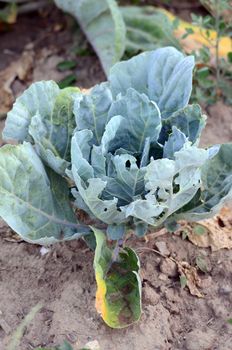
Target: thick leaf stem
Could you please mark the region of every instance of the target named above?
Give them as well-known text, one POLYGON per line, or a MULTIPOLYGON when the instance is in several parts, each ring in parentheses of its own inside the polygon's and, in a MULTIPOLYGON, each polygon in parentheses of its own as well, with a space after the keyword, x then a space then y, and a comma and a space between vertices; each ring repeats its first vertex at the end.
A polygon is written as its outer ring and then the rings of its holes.
POLYGON ((123 244, 123 240, 122 238, 118 240, 117 239, 115 247, 112 254, 112 259, 111 263, 113 263, 117 261, 120 251, 121 247, 122 249, 123 244))

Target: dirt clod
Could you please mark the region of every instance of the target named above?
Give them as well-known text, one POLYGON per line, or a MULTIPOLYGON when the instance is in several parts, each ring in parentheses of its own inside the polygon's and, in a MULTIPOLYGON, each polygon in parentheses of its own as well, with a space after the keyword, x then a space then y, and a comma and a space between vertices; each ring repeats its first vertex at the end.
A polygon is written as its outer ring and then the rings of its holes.
POLYGON ((199 329, 195 329, 188 334, 187 333, 185 342, 186 350, 207 350, 211 349, 212 346, 216 337, 216 335, 212 330, 208 329, 204 331, 199 329))
POLYGON ((201 287, 204 291, 205 293, 205 289, 207 292, 208 287, 209 289, 212 284, 213 283, 212 278, 211 276, 207 276, 201 279, 201 287))
POLYGON ((144 294, 144 299, 145 303, 152 304, 150 305, 155 305, 159 302, 160 296, 155 290, 148 285, 146 285, 144 289, 143 296, 144 294))
POLYGON ((160 266, 160 270, 161 272, 169 277, 173 277, 177 276, 177 267, 175 262, 169 259, 165 259, 161 261, 160 266))
POLYGON ((227 310, 226 305, 223 305, 220 300, 219 298, 219 300, 215 298, 208 301, 208 305, 212 310, 215 317, 225 319, 226 319, 227 315, 229 319, 228 308, 227 310))

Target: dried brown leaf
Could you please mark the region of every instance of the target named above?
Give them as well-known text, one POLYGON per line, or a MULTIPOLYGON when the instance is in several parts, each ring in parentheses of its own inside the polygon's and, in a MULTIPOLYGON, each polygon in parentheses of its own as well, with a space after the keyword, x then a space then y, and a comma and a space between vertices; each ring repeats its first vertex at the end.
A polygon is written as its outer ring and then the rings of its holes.
POLYGON ((11 107, 15 99, 14 93, 12 89, 12 85, 17 77, 20 81, 25 81, 33 67, 34 54, 34 50, 27 50, 22 53, 19 59, 13 62, 4 70, 0 71, 0 92, 1 90, 0 99, 0 115, 3 115, 7 113, 11 107))
POLYGON ((228 208, 223 208, 219 214, 213 218, 202 221, 196 225, 201 225, 206 229, 206 233, 202 235, 199 235, 194 232, 194 227, 196 224, 189 225, 188 239, 197 246, 202 248, 206 248, 211 247, 212 251, 216 251, 220 249, 232 249, 232 210, 228 208))
POLYGON ((198 277, 197 269, 186 262, 183 261, 181 262, 176 261, 179 273, 181 278, 185 277, 186 279, 186 286, 187 286, 189 290, 191 295, 201 298, 203 297, 203 294, 199 291, 198 287, 202 286, 201 285, 201 280, 199 276, 198 277))

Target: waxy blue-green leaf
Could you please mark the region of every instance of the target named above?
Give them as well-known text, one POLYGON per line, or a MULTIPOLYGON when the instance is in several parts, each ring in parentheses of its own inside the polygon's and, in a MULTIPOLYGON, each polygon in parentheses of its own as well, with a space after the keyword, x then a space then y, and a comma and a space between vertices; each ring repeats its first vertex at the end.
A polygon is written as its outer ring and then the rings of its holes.
MULTIPOLYGON (((229 195, 231 183, 230 176, 220 174, 223 188, 222 192, 215 190, 214 195, 208 196, 206 188, 214 188, 213 180, 216 176, 216 172, 210 170, 213 175, 207 183, 204 174, 219 157, 218 146, 206 150, 197 148, 199 137, 205 122, 198 105, 186 106, 188 98, 192 66, 192 58, 186 58, 174 48, 169 47, 139 55, 131 60, 118 64, 113 68, 110 81, 94 87, 88 96, 81 95, 77 90, 67 89, 61 91, 51 82, 35 84, 24 94, 18 105, 22 108, 28 105, 27 123, 21 122, 10 114, 8 125, 12 124, 12 118, 17 121, 19 129, 15 128, 16 134, 21 137, 28 138, 34 143, 34 149, 44 163, 61 175, 66 174, 70 179, 70 184, 77 186, 71 189, 75 199, 74 206, 83 210, 94 220, 108 225, 107 234, 110 239, 120 239, 129 227, 134 229, 138 235, 143 234, 148 225, 158 226, 175 221, 176 213, 193 211, 195 206, 201 208, 191 217, 203 217, 214 211, 206 208, 218 208, 229 195), (49 105, 43 107, 43 95, 48 91, 49 105), (70 168, 70 139, 72 135, 70 168), (162 108, 161 116, 157 104, 162 108), (73 132, 75 121, 77 125, 73 132)), ((224 169, 223 162, 228 166, 229 162, 224 155, 216 171, 224 169)))
POLYGON ((110 240, 117 240, 122 239, 126 232, 126 226, 123 224, 111 224, 113 225, 108 225, 107 230, 107 235, 110 240))
POLYGON ((154 52, 152 51, 144 52, 126 61, 122 61, 116 64, 111 68, 109 76, 109 81, 111 90, 114 97, 120 94, 120 95, 124 96, 129 88, 133 88, 140 93, 144 93, 144 94, 148 95, 148 68, 152 59, 154 52))
POLYGON ((84 130, 80 131, 77 131, 73 137, 72 142, 71 154, 72 162, 72 167, 71 169, 73 178, 77 187, 79 193, 81 197, 91 212, 98 219, 108 224, 120 223, 124 221, 125 216, 118 210, 117 204, 118 200, 115 198, 108 200, 101 199, 101 195, 106 186, 107 183, 99 178, 94 178, 94 170, 93 168, 84 157, 85 149, 90 149, 88 143, 91 137, 92 132, 88 130, 84 130), (84 141, 84 137, 86 137, 87 142, 81 142, 79 135, 83 135, 82 141, 84 141), (81 144, 85 148, 84 151, 81 148, 81 144))
POLYGON ((162 119, 165 119, 179 109, 185 107, 188 103, 190 98, 192 87, 192 73, 194 66, 194 57, 190 56, 186 57, 179 51, 171 47, 167 48, 162 48, 155 51, 148 72, 148 95, 150 99, 156 102, 161 112, 162 119))
POLYGON ((33 141, 28 132, 32 117, 37 114, 41 115, 45 119, 49 119, 53 112, 54 106, 54 102, 59 94, 60 90, 58 86, 55 82, 51 81, 42 81, 33 84, 19 97, 16 100, 11 111, 8 113, 7 118, 3 132, 3 138, 6 140, 10 139, 15 140, 20 142, 27 141, 33 141))
POLYGON ((149 163, 150 159, 149 160, 150 155, 150 151, 151 145, 150 137, 147 137, 145 140, 143 151, 141 156, 140 167, 144 167, 149 163))
POLYGON ((49 244, 64 240, 77 238, 86 233, 90 232, 89 228, 83 225, 78 224, 75 216, 70 206, 68 188, 65 181, 51 170, 46 173, 45 168, 33 148, 28 142, 23 144, 15 146, 11 145, 6 145, 0 149, 0 194, 1 198, 0 209, 0 215, 11 227, 15 231, 26 241, 39 244, 49 244))
POLYGON ((108 200, 101 199, 102 193, 106 186, 106 182, 98 178, 89 178, 86 184, 79 175, 75 164, 72 164, 72 173, 77 187, 80 195, 85 203, 96 218, 107 224, 119 224, 126 221, 125 216, 119 209, 117 205, 119 199, 115 198, 108 200))
POLYGON ((79 89, 75 88, 67 88, 63 90, 59 90, 58 86, 53 82, 49 81, 43 82, 35 83, 28 89, 24 92, 22 96, 17 99, 12 111, 8 115, 6 126, 3 132, 3 137, 14 139, 20 142, 27 140, 35 144, 35 149, 46 165, 47 165, 60 175, 64 175, 65 171, 69 164, 70 158, 70 147, 72 134, 75 127, 75 121, 73 113, 73 105, 74 99, 79 100, 80 96, 79 89))
POLYGON ((93 133, 93 143, 98 144, 99 146, 108 118, 108 112, 110 107, 112 103, 112 95, 107 83, 103 83, 94 87, 89 94, 84 95, 81 101, 76 100, 74 107, 74 112, 76 120, 77 128, 78 130, 87 129, 91 130, 93 133))
POLYGON ((145 199, 139 199, 132 202, 127 206, 121 208, 126 215, 126 217, 132 216, 148 224, 158 227, 170 216, 193 198, 201 186, 201 168, 208 158, 208 152, 205 150, 192 147, 187 143, 182 149, 174 154, 174 160, 164 158, 156 160, 152 160, 146 169, 145 180, 145 187, 148 192, 145 196, 145 199))
POLYGON ((172 191, 168 200, 168 215, 170 215, 176 211, 189 201, 194 196, 201 185, 201 171, 202 167, 208 158, 208 154, 207 150, 195 148, 187 145, 179 151, 175 153, 175 175, 173 181, 173 187, 172 191))
POLYGON ((106 164, 106 159, 104 156, 101 146, 96 146, 94 144, 91 153, 91 164, 93 168, 95 177, 99 177, 101 178, 105 176, 106 174, 106 168, 107 162, 106 164))
POLYGON ((55 0, 56 5, 63 10, 74 16, 98 56, 106 75, 108 74, 110 68, 121 59, 125 49, 125 42, 126 28, 122 16, 115 0, 100 0, 96 1, 88 0, 55 0))
POLYGON ((192 72, 194 65, 194 60, 193 56, 184 57, 184 55, 173 47, 166 47, 138 55, 127 61, 118 63, 112 68, 109 76, 109 80, 112 92, 115 97, 119 94, 125 95, 128 88, 133 88, 139 92, 144 93, 153 101, 158 105, 163 119, 167 118, 176 111, 186 106, 188 103, 190 97, 192 86, 192 72))
POLYGON ((77 88, 67 88, 62 90, 61 90, 54 102, 53 110, 51 115, 47 117, 37 115, 33 116, 29 128, 29 133, 32 137, 34 141, 36 150, 46 165, 47 165, 60 175, 64 175, 66 169, 70 163, 70 151, 71 139, 75 125, 75 121, 73 113, 73 108, 74 100, 78 100, 82 97, 77 88))
MULTIPOLYGON (((29 132, 32 137, 35 144, 35 149, 38 154, 41 158, 45 164, 52 168, 55 172, 61 175, 65 173, 66 168, 68 167, 70 163, 61 157, 53 144, 51 139, 49 139, 49 132, 52 127, 46 127, 46 125, 43 121, 40 115, 36 115, 31 119, 31 123, 29 127, 29 132)), ((63 140, 59 137, 63 135, 58 132, 58 136, 57 140, 63 140)))
MULTIPOLYGON (((161 214, 167 212, 168 207, 164 204, 161 204, 157 202, 155 195, 151 196, 146 196, 146 199, 139 199, 132 202, 127 206, 122 207, 121 210, 125 213, 126 217, 132 217, 138 219, 147 225, 158 226, 162 223, 162 220, 159 220, 161 214)), ((141 231, 144 232, 144 230, 141 231)))
MULTIPOLYGON (((86 181, 90 178, 94 178, 94 172, 92 167, 89 163, 88 161, 90 158, 90 142, 92 139, 93 135, 91 131, 86 129, 87 130, 76 131, 72 139, 71 156, 72 163, 75 167, 75 172, 77 172, 81 179, 85 181, 86 181)), ((73 177, 75 180, 75 177, 73 173, 73 177)))
POLYGON ((118 198, 118 206, 127 205, 137 197, 143 196, 145 192, 144 178, 145 172, 145 168, 139 168, 136 163, 136 158, 129 155, 123 154, 112 157, 112 161, 115 171, 114 177, 103 177, 104 180, 106 180, 106 186, 102 194, 105 199, 111 199, 115 197, 118 198))
POLYGON ((105 128, 104 134, 103 134, 101 142, 102 151, 104 155, 108 153, 113 153, 118 149, 120 149, 123 144, 128 141, 128 130, 126 126, 126 119, 124 118, 120 115, 116 115, 110 119, 105 128))
POLYGON ((119 115, 123 117, 124 119, 117 132, 109 148, 114 150, 121 147, 125 148, 127 151, 136 153, 142 153, 147 138, 149 137, 151 143, 157 141, 161 128, 161 121, 160 112, 156 104, 150 100, 145 94, 139 94, 136 90, 129 88, 124 96, 117 99, 112 105, 109 111, 109 118, 119 115), (125 139, 121 137, 122 135, 126 138, 125 139))
POLYGON ((175 217, 193 221, 195 221, 211 217, 217 213, 222 208, 226 201, 232 200, 232 144, 222 144, 216 154, 205 162, 202 168, 201 178, 202 184, 201 190, 196 195, 187 205, 180 209, 179 214, 175 217))
POLYGON ((187 142, 187 139, 184 133, 183 133, 178 129, 174 126, 173 125, 172 132, 167 141, 168 142, 165 142, 163 150, 163 158, 174 159, 174 157, 175 153, 181 150, 186 142, 187 142))
POLYGON ((163 127, 161 131, 160 138, 160 142, 162 143, 167 140, 167 138, 173 127, 177 128, 183 133, 184 133, 188 140, 194 143, 198 142, 200 136, 202 131, 205 126, 206 120, 206 116, 202 114, 200 105, 195 104, 193 105, 189 105, 179 110, 174 113, 168 118, 163 121, 163 127))

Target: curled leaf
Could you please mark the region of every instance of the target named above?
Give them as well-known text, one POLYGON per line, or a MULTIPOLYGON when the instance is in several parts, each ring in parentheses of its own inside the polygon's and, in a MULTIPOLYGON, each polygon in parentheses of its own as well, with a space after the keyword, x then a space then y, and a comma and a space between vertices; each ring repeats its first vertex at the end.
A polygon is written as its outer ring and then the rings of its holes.
POLYGON ((232 214, 231 209, 227 208, 223 208, 219 214, 213 218, 201 221, 201 225, 196 225, 192 224, 194 230, 189 230, 188 238, 191 242, 197 246, 202 248, 206 248, 211 247, 212 251, 216 251, 220 249, 232 249, 232 214), (204 230, 204 234, 200 234, 196 232, 196 226, 201 226, 204 230))
POLYGON ((182 289, 183 287, 187 286, 189 290, 191 295, 201 298, 203 297, 203 294, 199 291, 198 287, 202 286, 201 285, 201 280, 197 273, 197 272, 196 268, 183 261, 181 262, 176 261, 179 273, 180 273, 180 278, 182 289))

